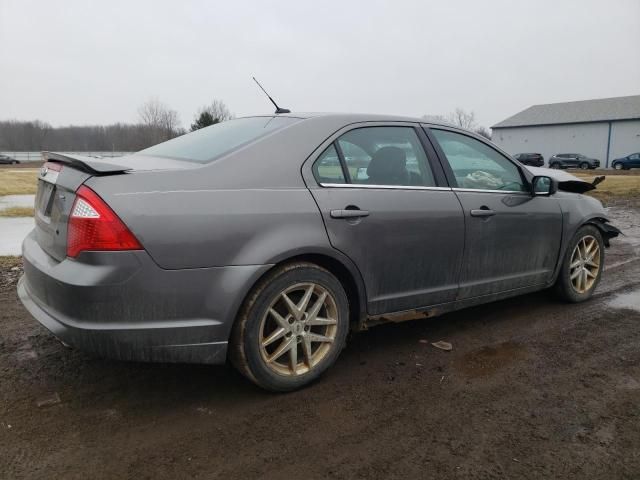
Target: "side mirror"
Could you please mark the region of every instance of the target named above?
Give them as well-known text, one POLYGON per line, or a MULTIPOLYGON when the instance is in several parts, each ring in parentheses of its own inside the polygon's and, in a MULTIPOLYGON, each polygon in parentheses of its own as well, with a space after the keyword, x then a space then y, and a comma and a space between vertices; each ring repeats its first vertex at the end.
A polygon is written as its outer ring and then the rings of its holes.
POLYGON ((552 178, 548 176, 534 176, 531 182, 531 192, 532 196, 549 196, 555 194, 558 190, 558 185, 557 181, 552 178))

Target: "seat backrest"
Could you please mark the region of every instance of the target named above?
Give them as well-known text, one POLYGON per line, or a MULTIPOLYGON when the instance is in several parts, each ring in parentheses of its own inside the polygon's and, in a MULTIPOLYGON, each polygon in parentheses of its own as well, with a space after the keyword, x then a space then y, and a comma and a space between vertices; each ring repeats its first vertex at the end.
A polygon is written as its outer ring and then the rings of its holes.
POLYGON ((390 146, 380 148, 374 153, 367 168, 368 182, 366 183, 384 185, 408 185, 410 180, 406 165, 406 154, 401 148, 390 146))

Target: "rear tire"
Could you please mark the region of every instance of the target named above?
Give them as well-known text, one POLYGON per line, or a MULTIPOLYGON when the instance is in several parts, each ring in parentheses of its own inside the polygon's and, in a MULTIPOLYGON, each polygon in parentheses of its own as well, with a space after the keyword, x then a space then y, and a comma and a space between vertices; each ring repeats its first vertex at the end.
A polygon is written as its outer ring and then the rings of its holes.
POLYGON ((557 294, 563 299, 569 302, 576 303, 584 301, 590 298, 600 281, 605 259, 604 244, 600 230, 592 225, 585 225, 577 231, 567 248, 555 287, 557 294))
POLYGON ((347 296, 340 282, 328 271, 314 264, 302 262, 279 266, 257 284, 245 301, 233 329, 229 346, 229 358, 237 370, 260 387, 275 392, 286 392, 304 387, 316 380, 335 362, 345 344, 349 326, 349 305, 347 296))

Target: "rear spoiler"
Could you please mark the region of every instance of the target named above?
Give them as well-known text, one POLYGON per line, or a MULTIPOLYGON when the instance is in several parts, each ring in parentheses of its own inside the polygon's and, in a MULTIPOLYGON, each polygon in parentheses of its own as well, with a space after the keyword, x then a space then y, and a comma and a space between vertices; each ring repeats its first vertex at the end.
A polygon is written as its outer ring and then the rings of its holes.
POLYGON ((79 170, 92 174, 108 174, 119 173, 131 170, 131 167, 120 165, 111 161, 112 160, 81 155, 51 152, 42 152, 42 158, 44 162, 51 161, 58 162, 69 165, 79 170))

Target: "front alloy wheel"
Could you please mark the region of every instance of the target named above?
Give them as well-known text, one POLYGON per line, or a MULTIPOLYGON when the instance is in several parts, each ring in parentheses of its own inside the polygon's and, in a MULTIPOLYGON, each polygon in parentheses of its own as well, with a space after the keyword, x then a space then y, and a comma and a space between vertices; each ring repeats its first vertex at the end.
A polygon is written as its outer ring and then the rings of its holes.
POLYGON ((584 162, 580 164, 580 168, 583 170, 585 170, 589 169, 589 164, 586 162, 584 162))
POLYGON ((304 262, 298 262, 277 267, 258 283, 246 300, 232 331, 229 347, 230 360, 241 373, 258 385, 268 390, 282 392, 298 389, 314 381, 335 362, 345 343, 349 325, 349 303, 344 289, 339 280, 327 270, 315 264, 304 262))
POLYGON ((623 166, 621 163, 617 163, 615 164, 614 164, 613 168, 616 170, 622 170, 623 166))
POLYGON ((598 276, 600 268, 600 247, 596 238, 590 235, 586 235, 578 242, 573 251, 571 259, 570 270, 570 277, 573 288, 578 293, 582 294, 591 289, 598 276))
POLYGON ((605 253, 604 244, 600 230, 595 225, 585 225, 577 231, 567 248, 555 287, 558 294, 564 299, 571 302, 581 302, 591 297, 600 280, 604 264, 605 253))

